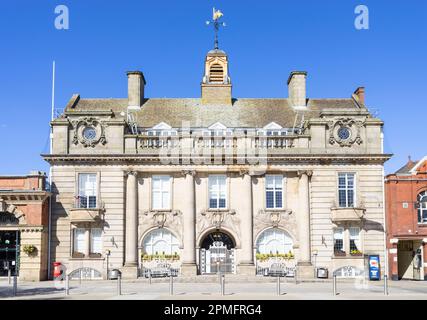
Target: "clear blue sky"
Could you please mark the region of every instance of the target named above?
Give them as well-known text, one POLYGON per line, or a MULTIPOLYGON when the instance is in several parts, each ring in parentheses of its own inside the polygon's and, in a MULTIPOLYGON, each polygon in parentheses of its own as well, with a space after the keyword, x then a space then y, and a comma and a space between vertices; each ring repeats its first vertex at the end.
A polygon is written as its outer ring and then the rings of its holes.
POLYGON ((157 1, 135 0, 110 1, 100 0, 40 0, 0 1, 0 104, 1 108, 0 127, 1 147, 0 174, 22 174, 34 169, 48 171, 48 167, 39 154, 48 151, 51 89, 51 60, 57 61, 57 107, 63 107, 74 92, 86 98, 107 97, 127 97, 126 70, 143 69, 148 83, 145 94, 149 97, 199 97, 204 55, 213 45, 212 30, 204 24, 210 18, 213 6, 222 9, 228 26, 220 35, 220 46, 229 54, 234 97, 287 97, 286 79, 291 70, 308 70, 308 96, 314 98, 349 97, 357 86, 366 86, 368 106, 379 111, 379 116, 385 121, 386 151, 394 153, 394 157, 386 166, 387 173, 396 170, 407 161, 408 154, 416 160, 427 154, 426 138, 427 46, 425 35, 427 30, 427 2, 423 0, 392 1, 386 0, 303 0, 297 1, 207 0, 157 1), (366 4, 370 11, 370 29, 361 31, 354 28, 354 9, 359 4, 366 4), (54 28, 55 6, 66 4, 70 11, 70 31, 58 30, 54 28))

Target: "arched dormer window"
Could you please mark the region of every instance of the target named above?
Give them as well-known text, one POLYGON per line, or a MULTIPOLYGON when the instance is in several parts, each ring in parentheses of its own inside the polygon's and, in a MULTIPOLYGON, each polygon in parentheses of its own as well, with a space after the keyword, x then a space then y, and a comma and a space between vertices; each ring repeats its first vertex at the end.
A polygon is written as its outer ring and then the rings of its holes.
POLYGON ((222 65, 217 63, 210 65, 210 77, 209 75, 210 82, 224 83, 224 70, 222 65))

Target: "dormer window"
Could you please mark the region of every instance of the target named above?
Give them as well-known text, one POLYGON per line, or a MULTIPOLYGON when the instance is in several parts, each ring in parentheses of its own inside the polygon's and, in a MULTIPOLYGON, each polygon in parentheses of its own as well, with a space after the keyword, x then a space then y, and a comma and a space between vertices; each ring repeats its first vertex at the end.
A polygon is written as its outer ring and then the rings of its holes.
POLYGON ((210 66, 210 82, 214 82, 223 83, 224 81, 224 71, 223 66, 217 63, 214 64, 210 66))

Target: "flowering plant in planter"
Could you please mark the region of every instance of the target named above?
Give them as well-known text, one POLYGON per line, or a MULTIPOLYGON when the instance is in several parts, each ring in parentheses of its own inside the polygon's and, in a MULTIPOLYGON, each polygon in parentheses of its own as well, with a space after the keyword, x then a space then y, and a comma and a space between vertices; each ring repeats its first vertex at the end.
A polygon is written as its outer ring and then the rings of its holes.
POLYGON ((37 247, 33 245, 24 245, 22 250, 24 250, 22 251, 28 255, 28 256, 33 255, 35 255, 37 252, 37 247))
POLYGON ((362 252, 358 250, 353 250, 349 253, 353 256, 361 256, 362 254, 362 252))

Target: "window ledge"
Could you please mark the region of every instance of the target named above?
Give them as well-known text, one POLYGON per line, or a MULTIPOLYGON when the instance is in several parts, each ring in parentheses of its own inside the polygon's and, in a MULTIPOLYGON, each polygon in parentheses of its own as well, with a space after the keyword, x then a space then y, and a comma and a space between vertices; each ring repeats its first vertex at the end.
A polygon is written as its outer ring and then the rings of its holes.
POLYGON ((334 255, 333 254, 332 259, 342 260, 343 259, 364 259, 364 255, 363 254, 361 255, 354 255, 346 254, 348 255, 338 256, 334 255))
POLYGON ((100 208, 74 208, 69 210, 69 215, 72 223, 73 222, 94 222, 100 220, 101 220, 101 216, 104 210, 100 208))
POLYGON ((331 210, 331 218, 332 222, 344 222, 349 221, 360 222, 364 217, 366 213, 366 209, 364 208, 357 207, 351 208, 342 208, 332 207, 331 210))
POLYGON ((70 256, 69 261, 102 261, 106 259, 103 257, 84 257, 80 258, 76 257, 71 257, 70 256))

